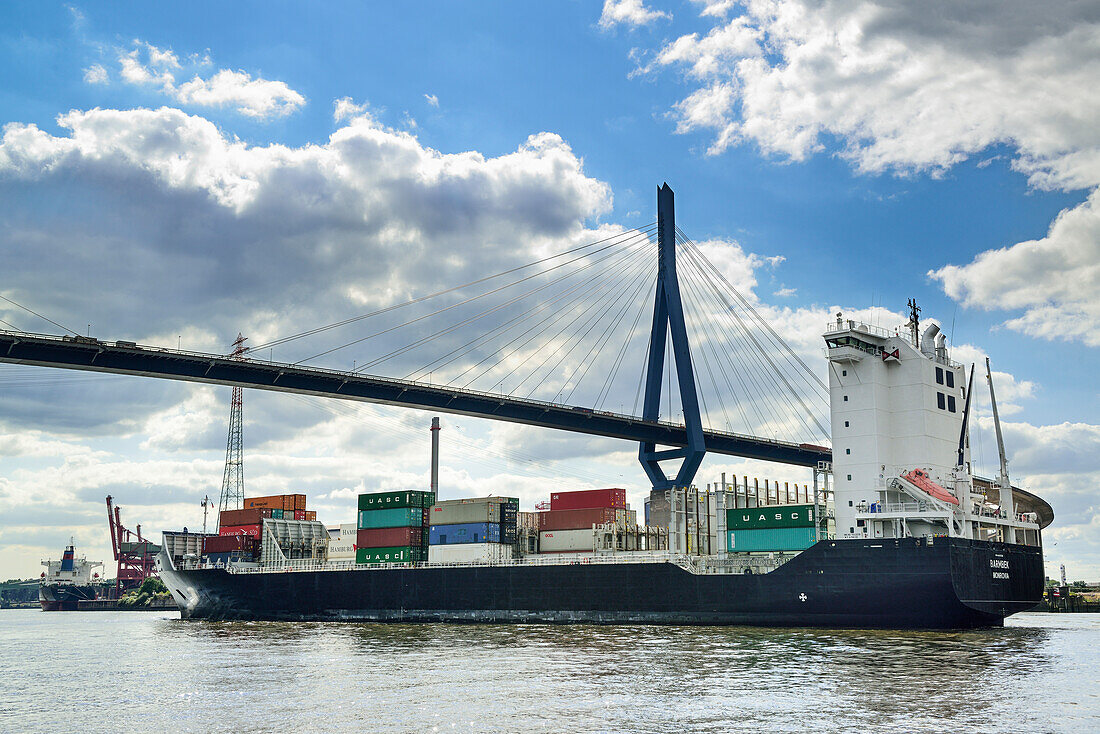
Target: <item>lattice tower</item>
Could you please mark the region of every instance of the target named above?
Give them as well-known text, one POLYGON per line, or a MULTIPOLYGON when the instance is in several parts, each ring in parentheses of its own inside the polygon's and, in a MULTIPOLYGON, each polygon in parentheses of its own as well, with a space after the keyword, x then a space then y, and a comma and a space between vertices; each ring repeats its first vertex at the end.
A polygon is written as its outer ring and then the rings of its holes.
MULTIPOLYGON (((242 410, 243 406, 243 389, 235 386, 232 391, 230 416, 225 465, 219 503, 219 513, 224 510, 240 509, 243 507, 244 493, 242 410)), ((244 355, 248 348, 243 345, 246 340, 240 333, 233 343, 234 349, 231 355, 234 359, 244 359, 244 355)))

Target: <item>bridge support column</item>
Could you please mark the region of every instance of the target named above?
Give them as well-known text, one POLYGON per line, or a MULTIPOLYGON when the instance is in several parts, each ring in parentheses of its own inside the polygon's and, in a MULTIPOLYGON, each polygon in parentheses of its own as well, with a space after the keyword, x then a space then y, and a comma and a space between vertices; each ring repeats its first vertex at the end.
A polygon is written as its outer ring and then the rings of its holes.
POLYGON ((687 447, 658 451, 654 443, 640 443, 639 459, 652 484, 651 503, 651 519, 658 525, 667 524, 667 518, 653 515, 655 507, 668 507, 665 494, 669 489, 689 487, 706 453, 698 398, 676 267, 676 231, 673 192, 666 182, 657 191, 658 227, 658 275, 647 365, 643 413, 643 419, 656 421, 659 416, 665 361, 666 339, 670 334, 672 341, 672 357, 675 363, 679 395, 683 410, 687 441, 687 447), (682 463, 674 478, 669 478, 660 465, 660 461, 682 457, 682 463))

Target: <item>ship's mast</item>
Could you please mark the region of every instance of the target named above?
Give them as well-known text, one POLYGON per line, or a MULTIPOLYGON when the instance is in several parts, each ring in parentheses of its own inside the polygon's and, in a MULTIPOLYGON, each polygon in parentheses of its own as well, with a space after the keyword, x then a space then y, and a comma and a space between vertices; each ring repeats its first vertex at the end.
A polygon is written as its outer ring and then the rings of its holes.
MULTIPOLYGON (((1015 515, 1015 509, 1012 494, 1012 487, 1009 477, 1003 437, 996 404, 995 394, 989 359, 986 356, 987 378, 990 390, 991 405, 994 422, 1000 465, 1000 475, 998 479, 1000 508, 1011 518, 1015 515)), ((1004 528, 1006 542, 1015 543, 1015 531, 1010 525, 1004 528)))
POLYGON ((1008 474, 1007 462, 1001 427, 999 419, 989 358, 986 357, 987 376, 990 392, 992 412, 993 416, 1000 463, 1000 474, 998 482, 1001 487, 1009 487, 1011 486, 1008 474))

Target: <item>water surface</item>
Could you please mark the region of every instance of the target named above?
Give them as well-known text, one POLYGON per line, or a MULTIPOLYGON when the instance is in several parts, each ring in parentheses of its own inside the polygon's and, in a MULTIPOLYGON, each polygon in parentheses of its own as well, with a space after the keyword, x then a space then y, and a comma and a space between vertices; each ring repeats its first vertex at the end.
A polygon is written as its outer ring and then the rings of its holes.
POLYGON ((183 622, 176 613, 44 612, 33 610, 0 611, 0 730, 14 732, 265 731, 288 732, 673 732, 845 732, 849 731, 1100 732, 1100 615, 1019 614, 1002 629, 960 632, 930 632, 632 626, 593 626, 183 622))

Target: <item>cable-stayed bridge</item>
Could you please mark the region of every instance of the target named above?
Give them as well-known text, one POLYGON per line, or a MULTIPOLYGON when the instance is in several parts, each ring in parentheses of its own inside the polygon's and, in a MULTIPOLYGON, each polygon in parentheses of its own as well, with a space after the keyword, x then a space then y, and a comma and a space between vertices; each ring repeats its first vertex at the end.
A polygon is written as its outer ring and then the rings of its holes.
POLYGON ((210 354, 138 345, 130 341, 103 341, 71 332, 63 336, 0 330, 0 362, 192 381, 421 408, 634 441, 655 490, 690 484, 706 452, 808 466, 829 460, 827 388, 705 253, 707 246, 694 243, 676 227, 672 191, 665 184, 658 192, 658 220, 642 228, 611 232, 598 239, 455 286, 399 302, 378 293, 377 308, 357 316, 256 344, 246 355, 210 354), (665 475, 661 461, 682 459, 674 476, 665 475), (347 367, 348 355, 366 356, 347 367))

